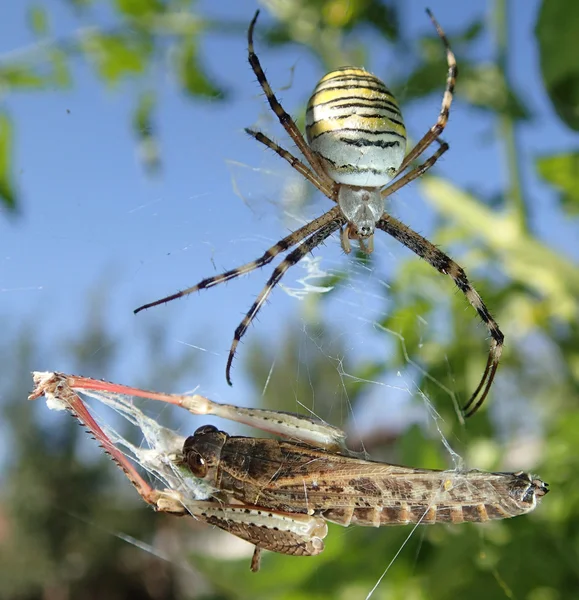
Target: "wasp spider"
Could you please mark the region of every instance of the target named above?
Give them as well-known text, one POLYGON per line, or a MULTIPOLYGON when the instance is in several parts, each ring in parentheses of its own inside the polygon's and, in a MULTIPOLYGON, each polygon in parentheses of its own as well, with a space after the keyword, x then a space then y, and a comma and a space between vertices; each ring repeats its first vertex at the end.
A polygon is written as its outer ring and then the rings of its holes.
POLYGON ((350 240, 358 240, 361 250, 366 253, 372 253, 374 232, 377 227, 393 237, 426 261, 441 273, 448 275, 475 309, 489 331, 491 338, 488 360, 479 385, 463 409, 466 416, 472 415, 484 401, 493 382, 503 348, 503 334, 478 293, 469 282, 463 269, 434 245, 385 211, 385 199, 429 170, 449 146, 439 138, 447 123, 457 72, 456 60, 444 32, 431 13, 427 11, 445 48, 448 66, 446 86, 438 119, 411 151, 406 155, 406 131, 397 102, 383 82, 362 68, 344 67, 328 73, 318 83, 308 103, 306 117, 306 141, 295 123, 278 101, 267 80, 254 49, 253 34, 259 11, 257 11, 248 28, 248 60, 272 110, 308 163, 303 162, 259 131, 245 129, 248 134, 275 152, 336 204, 332 209, 284 238, 270 248, 258 259, 219 275, 204 279, 194 286, 138 308, 134 313, 228 281, 268 264, 279 254, 297 245, 275 269, 265 286, 236 330, 227 361, 226 378, 231 386, 230 370, 240 340, 273 289, 287 270, 336 231, 341 229, 341 244, 346 253, 351 252, 350 240), (439 146, 432 156, 393 182, 400 175, 436 140, 439 146))

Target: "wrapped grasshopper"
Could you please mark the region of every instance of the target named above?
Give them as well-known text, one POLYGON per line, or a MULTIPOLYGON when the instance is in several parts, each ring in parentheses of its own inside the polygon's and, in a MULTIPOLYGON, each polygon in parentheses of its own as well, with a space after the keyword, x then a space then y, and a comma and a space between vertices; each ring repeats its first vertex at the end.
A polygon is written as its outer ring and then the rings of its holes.
POLYGON ((182 396, 157 393, 91 379, 54 373, 34 373, 36 387, 30 398, 46 396, 52 407, 68 409, 85 425, 126 474, 144 500, 160 511, 191 516, 225 530, 255 545, 252 570, 258 571, 261 548, 291 555, 312 556, 323 551, 328 521, 347 526, 353 524, 378 527, 388 525, 478 522, 513 517, 531 512, 548 490, 548 484, 527 473, 491 473, 474 470, 463 471, 418 469, 361 459, 347 449, 343 431, 301 415, 215 403, 200 395, 182 396), (231 436, 211 425, 203 426, 186 439, 163 427, 145 415, 129 400, 130 395, 178 405, 197 415, 215 415, 287 437, 289 441, 231 436), (115 409, 141 429, 151 449, 139 449, 100 427, 78 394, 95 398, 115 409), (141 465, 163 481, 165 489, 156 489, 144 480, 132 462, 116 446, 124 445, 141 465))

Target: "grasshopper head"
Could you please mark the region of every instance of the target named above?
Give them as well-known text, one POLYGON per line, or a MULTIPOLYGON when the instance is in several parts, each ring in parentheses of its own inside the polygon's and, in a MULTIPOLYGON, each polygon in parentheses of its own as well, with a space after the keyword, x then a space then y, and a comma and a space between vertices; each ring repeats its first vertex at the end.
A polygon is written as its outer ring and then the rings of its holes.
POLYGON ((189 468, 194 476, 200 479, 215 481, 217 480, 219 462, 221 457, 221 451, 229 436, 224 432, 211 425, 205 425, 197 429, 194 434, 186 439, 183 448, 183 461, 189 468))

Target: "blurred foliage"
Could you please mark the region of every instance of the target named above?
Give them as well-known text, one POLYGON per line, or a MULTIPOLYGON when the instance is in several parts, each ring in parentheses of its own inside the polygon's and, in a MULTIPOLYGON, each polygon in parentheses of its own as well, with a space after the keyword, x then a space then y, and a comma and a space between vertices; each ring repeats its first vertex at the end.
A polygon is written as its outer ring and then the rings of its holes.
POLYGON ((564 153, 538 158, 536 166, 539 175, 559 191, 559 199, 562 209, 569 215, 576 215, 579 211, 579 152, 567 152, 564 153))
POLYGON ((13 128, 11 120, 6 114, 0 113, 0 197, 5 207, 12 211, 16 209, 16 197, 12 177, 11 160, 12 162, 13 128))
MULTIPOLYGON (((305 314, 311 345, 305 345, 294 322, 283 339, 264 339, 249 352, 245 367, 258 388, 268 379, 263 403, 278 410, 295 410, 295 398, 312 397, 314 412, 336 425, 349 427, 350 407, 361 407, 375 387, 366 385, 414 365, 427 369, 428 378, 417 368, 413 377, 442 417, 436 423, 469 464, 488 469, 502 468, 505 459, 530 461, 554 490, 533 515, 487 526, 433 527, 416 530, 372 597, 412 600, 512 598, 531 600, 562 600, 576 597, 579 584, 579 455, 576 450, 579 427, 579 269, 568 257, 548 247, 536 234, 522 172, 532 172, 554 187, 561 201, 550 208, 558 219, 577 214, 577 149, 561 148, 549 156, 529 157, 520 147, 516 128, 537 122, 536 103, 513 86, 508 67, 510 34, 517 21, 505 0, 496 0, 494 23, 467 23, 447 33, 461 58, 458 96, 466 103, 493 116, 507 158, 508 178, 498 199, 476 194, 434 176, 424 178, 420 188, 439 216, 433 239, 463 262, 498 321, 508 327, 507 346, 489 405, 458 432, 452 399, 465 399, 476 384, 485 360, 484 329, 465 309, 465 300, 447 280, 414 258, 401 263, 384 293, 384 319, 373 327, 389 351, 363 363, 350 356, 338 324, 324 321, 325 310, 349 274, 334 277, 335 292, 308 298, 305 314), (474 47, 480 36, 491 34, 497 41, 496 63, 480 62, 474 47), (268 381, 273 343, 279 360, 268 381), (444 331, 420 325, 444 322, 444 331), (341 370, 341 357, 352 362, 341 370)), ((5 418, 11 430, 11 466, 3 481, 0 538, 0 596, 8 598, 74 598, 333 599, 364 598, 407 539, 408 528, 379 530, 331 527, 325 552, 312 560, 266 554, 259 576, 249 573, 247 560, 212 559, 202 548, 175 551, 175 562, 163 562, 120 541, 109 532, 123 532, 149 542, 162 527, 184 537, 191 531, 179 520, 155 515, 129 498, 126 485, 114 486, 112 464, 78 459, 79 430, 68 423, 40 424, 25 401, 24 383, 39 361, 32 331, 23 331, 18 340, 5 342, 3 364, 12 379, 3 383, 5 418), (184 586, 175 566, 186 555, 194 573, 184 586), (83 514, 90 527, 68 513, 83 514)), ((139 85, 156 59, 170 51, 174 73, 184 93, 196 98, 226 98, 223 87, 206 74, 198 53, 206 30, 242 33, 247 24, 211 23, 197 15, 197 4, 185 0, 119 0, 113 4, 117 23, 111 30, 91 32, 44 47, 40 42, 50 33, 50 14, 38 4, 31 6, 27 18, 43 50, 0 64, 0 86, 4 93, 61 88, 75 84, 69 58, 80 55, 90 62, 104 85, 139 85)), ((332 0, 271 0, 266 4, 276 23, 262 35, 279 46, 299 41, 328 69, 341 64, 363 64, 368 51, 362 40, 369 29, 383 38, 400 62, 412 66, 399 73, 396 88, 404 89, 406 102, 440 92, 444 63, 433 35, 410 42, 419 55, 411 59, 400 2, 332 0)), ((578 129, 579 69, 574 49, 579 38, 579 13, 573 0, 543 0, 535 28, 546 92, 565 126, 578 129)), ((446 467, 449 462, 437 432, 416 424, 403 429, 379 429, 366 445, 375 458, 424 467, 446 467)), ((84 338, 68 345, 78 373, 110 379, 116 347, 102 313, 90 315, 84 338), (92 363, 93 347, 109 348, 110 355, 92 363)), ((150 373, 150 381, 132 382, 147 387, 175 389, 188 364, 185 358, 163 362, 164 331, 151 332, 149 359, 140 371, 150 373)), ((132 119, 145 164, 159 166, 160 152, 155 141, 155 92, 143 89, 132 119)), ((16 184, 12 162, 14 133, 9 114, 0 114, 0 194, 7 207, 16 207, 16 184)), ((79 16, 92 8, 91 0, 68 0, 79 16)), ((130 383, 125 372, 120 383, 130 383)))
POLYGON ((567 126, 575 130, 579 130, 579 65, 576 59, 577 32, 579 28, 579 4, 571 0, 556 0, 548 2, 543 0, 537 23, 535 33, 538 40, 542 72, 546 90, 558 115, 567 126))
MULTIPOLYGON (((78 29, 63 38, 53 38, 49 10, 40 3, 30 5, 24 14, 36 43, 21 49, 16 49, 0 58, 0 95, 6 97, 28 91, 45 91, 64 90, 75 84, 74 61, 80 57, 93 67, 95 75, 105 86, 115 89, 128 85, 139 87, 150 80, 152 72, 159 63, 172 65, 172 75, 186 95, 194 99, 222 100, 227 96, 224 88, 209 74, 199 58, 198 49, 205 32, 227 30, 230 26, 225 23, 211 23, 197 16, 196 2, 192 0, 111 0, 115 23, 107 26, 84 27, 84 23, 98 10, 97 3, 90 0, 69 0, 71 11, 78 21, 78 29)), ((161 159, 153 127, 155 106, 149 91, 144 91, 135 109, 134 123, 139 125, 146 116, 144 128, 134 127, 143 167, 151 174, 158 173, 161 159)), ((14 154, 14 136, 9 115, 3 114, 0 126, 0 205, 14 212, 18 202, 17 187, 14 180, 13 166, 8 159, 14 154)), ((246 24, 233 24, 241 33, 246 24)))
POLYGON ((155 172, 159 170, 161 166, 160 157, 160 150, 155 133, 154 118, 154 111, 156 104, 156 94, 150 90, 139 94, 138 103, 133 115, 133 130, 135 135, 139 141, 139 154, 144 165, 149 172, 155 172))
MULTIPOLYGON (((59 423, 41 422, 41 414, 32 403, 23 402, 29 392, 30 370, 57 352, 75 370, 92 372, 103 375, 112 371, 120 353, 120 347, 111 336, 103 319, 107 304, 99 293, 91 297, 81 339, 59 339, 48 350, 35 344, 37 331, 24 329, 7 345, 0 346, 0 356, 6 372, 12 374, 10 379, 4 378, 2 388, 2 419, 7 435, 3 441, 10 449, 9 465, 3 474, 0 510, 0 598, 45 598, 137 598, 148 599, 174 597, 176 580, 172 566, 128 544, 122 536, 134 537, 144 543, 162 534, 167 535, 167 524, 173 526, 172 520, 162 521, 127 490, 101 451, 87 459, 80 458, 86 448, 86 434, 73 419, 58 419, 59 423)), ((178 376, 192 369, 190 353, 184 360, 173 362, 167 372, 161 364, 158 372, 150 372, 151 377, 178 376)), ((151 355, 160 350, 154 331, 150 331, 145 345, 151 355)), ((3 315, 4 327, 8 326, 8 316, 3 315)))

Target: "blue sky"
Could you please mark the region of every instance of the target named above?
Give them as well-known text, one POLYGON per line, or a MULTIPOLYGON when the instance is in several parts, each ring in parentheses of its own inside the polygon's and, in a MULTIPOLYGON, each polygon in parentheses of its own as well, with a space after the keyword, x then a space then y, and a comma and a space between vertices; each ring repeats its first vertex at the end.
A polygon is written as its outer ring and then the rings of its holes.
MULTIPOLYGON (((246 35, 205 35, 201 46, 206 67, 231 94, 228 103, 192 101, 182 95, 167 69, 159 65, 151 82, 159 95, 157 120, 164 170, 158 179, 147 178, 140 165, 129 123, 136 91, 128 85, 107 91, 83 61, 75 60, 72 90, 12 95, 1 100, 17 126, 15 174, 23 212, 17 220, 0 219, 0 312, 13 332, 30 320, 39 324, 38 339, 46 341, 73 336, 86 322, 88 292, 101 286, 108 291, 107 322, 126 344, 126 364, 109 377, 123 380, 123 370, 134 375, 139 366, 139 333, 151 323, 163 324, 177 350, 183 343, 205 348, 207 370, 202 381, 192 377, 190 388, 199 385, 216 400, 239 402, 247 391, 238 359, 233 392, 225 385, 224 366, 233 331, 267 277, 269 270, 136 316, 131 313, 135 307, 193 284, 205 277, 253 259, 285 234, 292 222, 280 219, 279 198, 292 170, 243 133, 243 127, 266 121, 267 131, 288 145, 279 127, 271 121, 246 57, 246 35), (249 206, 235 193, 233 182, 241 191, 249 206)), ((511 65, 515 85, 537 118, 520 127, 525 183, 534 229, 553 247, 579 257, 571 224, 558 220, 551 209, 556 196, 533 178, 529 163, 534 155, 571 147, 575 139, 557 119, 542 89, 533 33, 538 1, 516 0, 510 6, 517 19, 513 27, 511 65)), ((455 183, 481 193, 498 192, 505 177, 493 122, 487 115, 456 102, 445 137, 452 145, 437 171, 455 183)), ((272 50, 261 42, 259 29, 269 18, 265 10, 257 32, 257 49, 275 90, 287 84, 295 67, 292 88, 281 93, 286 109, 294 114, 305 102, 323 71, 303 46, 272 50)), ((35 42, 26 25, 25 3, 7 2, 0 7, 0 61, 35 42)), ((393 212, 414 228, 427 234, 433 216, 416 184, 401 191, 393 200, 393 212)), ((275 334, 301 305, 278 289, 247 336, 275 334)), ((450 37, 492 4, 456 2, 431 2, 431 7, 450 37)), ((109 19, 105 10, 94 11, 95 17, 76 19, 62 1, 46 0, 56 37, 71 36, 80 26, 105 26, 109 19)), ((200 2, 200 15, 248 23, 258 3, 246 1, 200 2)), ((432 124, 439 110, 439 96, 406 107, 400 98, 408 130, 415 139, 432 124)), ((389 239, 379 242, 378 277, 387 279, 399 260, 407 258, 408 252, 389 239)), ((404 5, 410 35, 432 31, 421 1, 413 0, 404 5)), ((367 67, 382 76, 394 62, 387 46, 376 39, 370 47, 380 48, 367 67)), ((328 268, 346 264, 336 238, 316 253, 328 268)), ((38 370, 66 370, 71 368, 56 351, 39 358, 38 370)), ((318 195, 307 216, 327 210, 329 201, 318 195)), ((492 58, 492 42, 486 38, 476 48, 482 58, 492 58)), ((305 273, 296 268, 287 279, 289 285, 305 273)))

